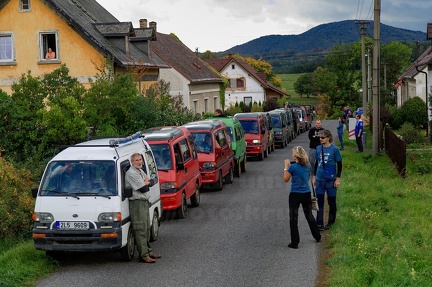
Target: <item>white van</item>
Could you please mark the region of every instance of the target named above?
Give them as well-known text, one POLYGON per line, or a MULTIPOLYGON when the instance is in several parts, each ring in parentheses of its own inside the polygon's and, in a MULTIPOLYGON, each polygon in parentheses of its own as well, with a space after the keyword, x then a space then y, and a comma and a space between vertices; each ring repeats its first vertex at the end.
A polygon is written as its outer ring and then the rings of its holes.
POLYGON ((162 211, 158 173, 151 148, 143 138, 141 132, 126 138, 101 139, 84 142, 67 148, 58 154, 47 164, 39 187, 32 188, 32 194, 36 199, 33 217, 34 222, 33 237, 36 249, 46 251, 49 256, 56 256, 58 251, 100 251, 119 250, 122 258, 126 260, 133 260, 135 247, 129 210, 129 202, 128 198, 132 196, 132 189, 125 189, 125 173, 130 166, 130 158, 133 153, 138 152, 143 156, 143 169, 156 182, 150 189, 150 221, 151 231, 150 240, 157 240, 162 211))

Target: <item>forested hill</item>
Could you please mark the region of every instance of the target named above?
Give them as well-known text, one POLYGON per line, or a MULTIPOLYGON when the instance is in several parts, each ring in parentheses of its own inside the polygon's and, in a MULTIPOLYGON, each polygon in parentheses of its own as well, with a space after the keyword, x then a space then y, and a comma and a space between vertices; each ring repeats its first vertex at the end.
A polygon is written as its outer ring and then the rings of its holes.
MULTIPOLYGON (((246 56, 257 58, 261 57, 272 64, 276 73, 303 72, 301 71, 291 71, 296 66, 301 66, 306 69, 310 65, 314 66, 323 59, 324 52, 336 45, 344 43, 351 43, 359 41, 361 37, 360 27, 355 20, 348 20, 320 25, 298 35, 274 35, 264 36, 250 41, 242 45, 238 45, 223 52, 215 53, 218 57, 230 53, 237 53, 246 56)), ((380 36, 382 45, 393 41, 409 43, 423 42, 426 41, 426 32, 414 31, 403 29, 381 24, 380 36)), ((367 26, 367 37, 373 38, 373 20, 367 26)))

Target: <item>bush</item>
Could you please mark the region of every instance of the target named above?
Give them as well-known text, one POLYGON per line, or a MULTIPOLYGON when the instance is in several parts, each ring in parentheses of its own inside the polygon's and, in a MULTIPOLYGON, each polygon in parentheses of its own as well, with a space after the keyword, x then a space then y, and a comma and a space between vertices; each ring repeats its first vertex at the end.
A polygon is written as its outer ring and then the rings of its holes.
POLYGON ((403 111, 405 121, 413 124, 415 128, 423 128, 425 127, 427 122, 426 113, 426 105, 424 101, 420 98, 418 97, 414 97, 404 102, 401 108, 403 111))
POLYGON ((34 200, 31 196, 30 190, 34 184, 31 180, 32 176, 29 171, 22 169, 18 170, 8 163, 4 158, 0 157, 0 191, 0 239, 12 239, 16 240, 20 238, 29 238, 32 224, 32 214, 34 206, 34 200))
POLYGON ((422 137, 421 133, 419 133, 418 129, 416 129, 412 123, 408 123, 408 122, 403 124, 399 132, 406 144, 417 143, 423 143, 424 141, 423 137, 422 137))
POLYGON ((402 110, 403 109, 395 109, 392 114, 390 118, 389 123, 393 129, 397 130, 401 128, 401 127, 404 123, 404 114, 402 110))

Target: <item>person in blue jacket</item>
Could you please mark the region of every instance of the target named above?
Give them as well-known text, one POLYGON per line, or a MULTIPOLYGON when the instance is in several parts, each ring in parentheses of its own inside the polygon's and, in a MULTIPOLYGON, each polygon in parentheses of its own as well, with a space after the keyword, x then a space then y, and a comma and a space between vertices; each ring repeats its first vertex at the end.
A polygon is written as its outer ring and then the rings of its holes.
POLYGON ((363 140, 362 142, 364 127, 363 122, 359 113, 358 115, 357 113, 356 118, 355 135, 356 141, 358 148, 358 152, 363 152, 363 140))
POLYGON ((341 147, 341 148, 339 149, 344 150, 343 133, 344 135, 344 122, 343 117, 339 117, 338 120, 339 122, 337 128, 337 132, 341 147))
POLYGON ((288 182, 292 177, 291 190, 289 196, 289 211, 290 225, 291 243, 287 246, 290 248, 297 249, 300 241, 298 226, 298 215, 300 204, 302 205, 302 208, 310 229, 313 236, 317 242, 321 242, 321 235, 312 212, 312 208, 311 193, 309 185, 309 181, 311 172, 311 165, 309 164, 308 155, 302 147, 297 146, 292 149, 292 154, 294 162, 292 165, 289 159, 284 161, 284 182, 288 182))
POLYGON ((321 145, 318 146, 316 152, 316 159, 312 179, 315 189, 318 201, 319 211, 318 209, 316 221, 321 231, 329 229, 335 222, 337 209, 336 200, 337 189, 340 184, 340 180, 342 169, 342 157, 339 148, 333 144, 332 145, 333 139, 331 132, 328 130, 323 130, 320 134, 321 145), (324 226, 324 211, 325 193, 327 193, 327 198, 329 209, 328 224, 324 226))

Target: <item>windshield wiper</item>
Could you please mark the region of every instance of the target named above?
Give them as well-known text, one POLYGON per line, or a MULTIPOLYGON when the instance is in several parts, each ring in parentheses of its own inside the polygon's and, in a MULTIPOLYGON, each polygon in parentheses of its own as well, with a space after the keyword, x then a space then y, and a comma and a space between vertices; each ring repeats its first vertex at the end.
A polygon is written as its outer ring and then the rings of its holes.
POLYGON ((100 194, 98 193, 94 193, 88 192, 86 193, 79 193, 79 195, 84 196, 99 196, 104 197, 110 199, 111 199, 111 196, 107 195, 100 194))
POLYGON ((68 195, 70 193, 62 191, 61 191, 54 189, 48 190, 49 189, 45 190, 41 190, 42 195, 47 195, 47 194, 52 192, 53 193, 64 195, 68 195))

